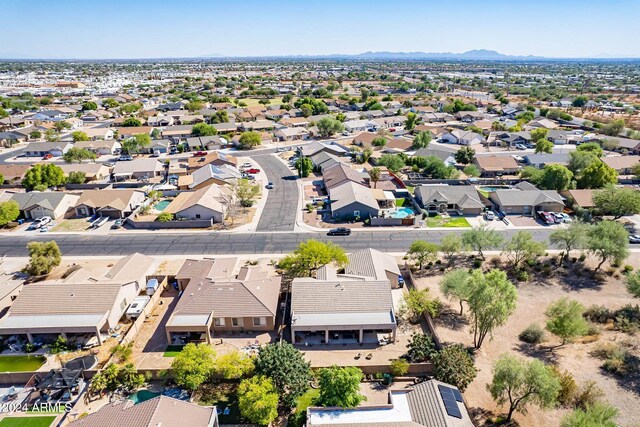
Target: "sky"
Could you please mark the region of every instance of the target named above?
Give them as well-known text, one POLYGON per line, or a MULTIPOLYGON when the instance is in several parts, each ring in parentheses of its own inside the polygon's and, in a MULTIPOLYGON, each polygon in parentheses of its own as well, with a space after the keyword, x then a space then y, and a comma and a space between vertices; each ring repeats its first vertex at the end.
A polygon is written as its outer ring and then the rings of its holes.
POLYGON ((179 58, 215 55, 232 56, 253 56, 355 54, 370 51, 411 52, 463 52, 474 49, 490 49, 505 54, 570 58, 581 57, 640 57, 640 0, 543 0, 529 1, 507 0, 265 0, 180 0, 171 2, 155 0, 1 0, 2 29, 0 37, 0 58, 50 59, 179 58))

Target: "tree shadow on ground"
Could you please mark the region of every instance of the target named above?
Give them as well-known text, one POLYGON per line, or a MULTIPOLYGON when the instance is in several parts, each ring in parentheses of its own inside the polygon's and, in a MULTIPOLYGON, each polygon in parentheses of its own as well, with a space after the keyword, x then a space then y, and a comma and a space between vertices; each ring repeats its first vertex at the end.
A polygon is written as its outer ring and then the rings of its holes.
POLYGON ((512 420, 512 421, 508 423, 504 423, 500 415, 502 414, 497 414, 493 411, 478 407, 472 407, 468 409, 469 415, 473 422, 475 426, 482 427, 491 427, 495 426, 508 427, 516 427, 520 425, 517 422, 512 420))
POLYGON ((523 354, 540 360, 547 364, 557 364, 559 356, 554 350, 558 347, 550 346, 544 346, 520 342, 515 345, 515 350, 523 354))
POLYGON ((606 376, 615 379, 619 387, 634 393, 638 396, 640 396, 640 358, 634 354, 628 353, 625 359, 626 368, 624 373, 619 374, 608 371, 602 365, 600 368, 601 373, 606 376))
POLYGON ((460 316, 459 312, 447 307, 443 307, 441 311, 438 316, 433 319, 436 326, 440 327, 444 327, 448 329, 455 330, 460 330, 469 324, 469 322, 466 316, 460 316))

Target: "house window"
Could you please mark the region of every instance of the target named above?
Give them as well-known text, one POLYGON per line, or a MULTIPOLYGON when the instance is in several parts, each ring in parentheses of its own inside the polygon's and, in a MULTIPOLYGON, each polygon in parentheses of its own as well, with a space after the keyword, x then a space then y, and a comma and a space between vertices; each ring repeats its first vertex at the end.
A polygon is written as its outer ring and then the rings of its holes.
POLYGON ((196 219, 200 219, 201 217, 201 215, 199 214, 197 214, 195 215, 196 219))
POLYGON ((360 215, 360 211, 358 210, 354 210, 353 214, 355 218, 356 217, 359 217, 360 215))
POLYGON ((232 326, 235 327, 242 327, 243 325, 242 319, 240 318, 232 318, 232 326))
POLYGON ((265 326, 266 324, 266 317, 253 317, 253 326, 265 326))
POLYGON ((215 318, 214 321, 214 326, 218 327, 222 327, 225 326, 225 319, 223 318, 215 318))

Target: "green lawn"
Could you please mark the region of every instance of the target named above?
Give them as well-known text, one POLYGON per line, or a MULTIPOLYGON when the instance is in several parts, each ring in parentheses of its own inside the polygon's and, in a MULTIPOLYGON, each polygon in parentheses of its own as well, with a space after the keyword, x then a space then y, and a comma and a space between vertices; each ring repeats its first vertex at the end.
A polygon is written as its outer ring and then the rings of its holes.
POLYGON ((185 346, 179 345, 171 345, 166 348, 166 349, 163 355, 163 357, 175 357, 181 352, 184 347, 185 346))
POLYGON ((406 199, 402 198, 403 199, 396 199, 396 205, 397 207, 401 207, 405 205, 406 199))
POLYGON ((35 371, 41 367, 45 362, 45 358, 41 356, 0 356, 0 372, 28 372, 35 371))
POLYGON ((488 192, 484 190, 477 189, 477 190, 480 194, 486 198, 489 198, 489 192, 488 192))
POLYGON ((462 217, 444 218, 439 215, 427 218, 427 226, 430 227, 471 227, 466 218, 462 217))
POLYGON ((9 417, 5 418, 0 421, 0 427, 49 427, 56 417, 54 416, 41 416, 37 417, 9 417))
POLYGON ((289 425, 293 427, 302 427, 306 419, 306 409, 313 404, 313 400, 316 399, 319 394, 319 389, 314 389, 310 388, 307 392, 298 398, 295 412, 289 419, 289 425))
POLYGON ((246 422, 240 414, 237 392, 238 383, 221 383, 219 384, 208 384, 202 387, 201 392, 201 396, 198 404, 205 406, 216 406, 219 413, 218 417, 221 425, 226 424, 242 424, 246 422), (227 414, 223 414, 226 408, 227 414))

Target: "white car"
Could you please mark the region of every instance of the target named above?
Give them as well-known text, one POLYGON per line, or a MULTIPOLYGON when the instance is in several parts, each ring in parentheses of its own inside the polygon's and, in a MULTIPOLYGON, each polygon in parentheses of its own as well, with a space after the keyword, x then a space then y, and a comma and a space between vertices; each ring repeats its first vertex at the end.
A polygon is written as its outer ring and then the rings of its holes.
POLYGON ((568 223, 572 222, 572 221, 568 214, 562 213, 556 213, 554 214, 553 214, 555 219, 557 223, 568 223))
POLYGON ((495 215, 493 211, 487 211, 485 214, 485 219, 489 221, 493 221, 495 219, 495 215))
POLYGON ((44 216, 36 219, 35 220, 33 224, 33 227, 37 229, 42 227, 45 225, 49 224, 52 220, 52 218, 48 216, 44 216))
POLYGON ((245 162, 241 167, 241 168, 246 169, 252 168, 252 164, 248 162, 245 162))

